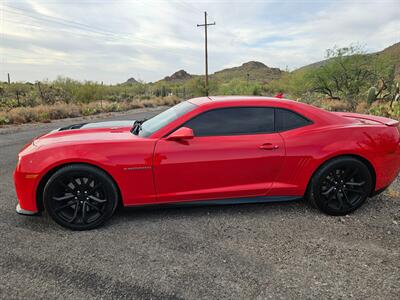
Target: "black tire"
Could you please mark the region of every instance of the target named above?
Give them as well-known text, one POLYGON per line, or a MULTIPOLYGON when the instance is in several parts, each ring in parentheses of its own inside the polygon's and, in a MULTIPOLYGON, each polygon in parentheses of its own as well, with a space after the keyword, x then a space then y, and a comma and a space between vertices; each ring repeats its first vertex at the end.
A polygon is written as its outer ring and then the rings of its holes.
POLYGON ((372 188, 372 176, 370 171, 366 165, 358 159, 351 157, 339 157, 329 161, 319 168, 313 176, 310 183, 307 195, 308 200, 321 211, 327 214, 336 216, 349 214, 361 206, 369 196, 372 188))
POLYGON ((54 173, 47 182, 44 189, 44 207, 53 220, 62 226, 74 230, 87 230, 95 228, 101 225, 105 222, 113 215, 118 203, 119 194, 116 186, 112 179, 103 171, 97 168, 87 165, 81 164, 75 164, 63 167, 54 173))

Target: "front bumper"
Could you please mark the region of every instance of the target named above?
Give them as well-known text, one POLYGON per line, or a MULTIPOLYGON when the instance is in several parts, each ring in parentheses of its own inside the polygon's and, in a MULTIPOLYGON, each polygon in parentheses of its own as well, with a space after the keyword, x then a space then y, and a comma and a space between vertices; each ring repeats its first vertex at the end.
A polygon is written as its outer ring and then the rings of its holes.
POLYGON ((26 173, 22 172, 17 168, 14 173, 14 183, 18 201, 17 212, 26 215, 26 214, 30 215, 39 211, 39 210, 36 204, 36 191, 39 181, 38 177, 34 178, 31 177, 32 173, 26 173))
POLYGON ((26 210, 21 208, 20 204, 18 203, 16 207, 16 211, 17 213, 22 215, 33 216, 38 214, 38 212, 26 210))

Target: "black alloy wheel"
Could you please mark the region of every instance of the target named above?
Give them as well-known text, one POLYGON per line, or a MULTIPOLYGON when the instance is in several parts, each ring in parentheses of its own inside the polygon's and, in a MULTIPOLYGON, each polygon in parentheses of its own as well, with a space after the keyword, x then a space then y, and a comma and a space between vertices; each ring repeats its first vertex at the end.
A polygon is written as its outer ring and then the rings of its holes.
POLYGON ((310 201, 322 211, 330 215, 345 215, 355 210, 363 204, 371 192, 372 186, 372 177, 368 168, 364 163, 357 159, 352 157, 339 157, 328 162, 319 169, 313 177, 310 187, 309 194, 310 201))
POLYGON ((50 216, 59 224, 70 229, 77 230, 83 230, 92 229, 99 226, 111 217, 117 207, 118 199, 118 192, 114 182, 104 171, 88 165, 77 164, 64 167, 54 173, 47 182, 44 191, 44 205, 50 216))

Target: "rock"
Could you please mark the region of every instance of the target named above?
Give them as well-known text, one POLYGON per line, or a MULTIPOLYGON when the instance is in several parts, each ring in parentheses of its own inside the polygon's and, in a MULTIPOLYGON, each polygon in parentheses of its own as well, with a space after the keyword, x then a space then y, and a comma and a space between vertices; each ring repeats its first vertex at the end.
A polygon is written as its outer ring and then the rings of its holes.
POLYGON ((140 83, 134 78, 132 77, 128 79, 125 83, 126 84, 133 84, 140 83))
POLYGON ((184 70, 183 69, 174 73, 170 76, 165 77, 164 80, 167 81, 184 81, 192 78, 192 75, 191 75, 184 70))

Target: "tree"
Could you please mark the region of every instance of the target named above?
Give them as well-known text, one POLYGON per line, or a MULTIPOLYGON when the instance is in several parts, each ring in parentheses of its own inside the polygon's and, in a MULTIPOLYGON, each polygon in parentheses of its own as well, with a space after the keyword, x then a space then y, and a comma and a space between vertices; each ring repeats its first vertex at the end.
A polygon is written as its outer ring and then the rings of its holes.
POLYGON ((278 93, 283 93, 289 98, 293 98, 300 99, 304 98, 305 101, 309 98, 304 96, 308 96, 310 89, 311 91, 310 80, 306 77, 308 77, 308 70, 296 70, 298 71, 283 74, 281 78, 277 80, 274 80, 265 85, 265 88, 268 94, 274 95, 278 93))
POLYGON ((312 91, 323 94, 327 96, 331 99, 335 99, 339 100, 343 99, 347 101, 353 110, 357 104, 357 101, 360 96, 364 96, 365 93, 370 87, 375 85, 380 79, 382 88, 379 89, 379 96, 387 87, 388 83, 391 79, 390 76, 391 72, 390 68, 390 64, 386 64, 384 61, 373 54, 368 55, 358 46, 351 46, 343 48, 335 48, 327 50, 326 61, 318 68, 314 70, 310 70, 307 76, 310 79, 312 91))

